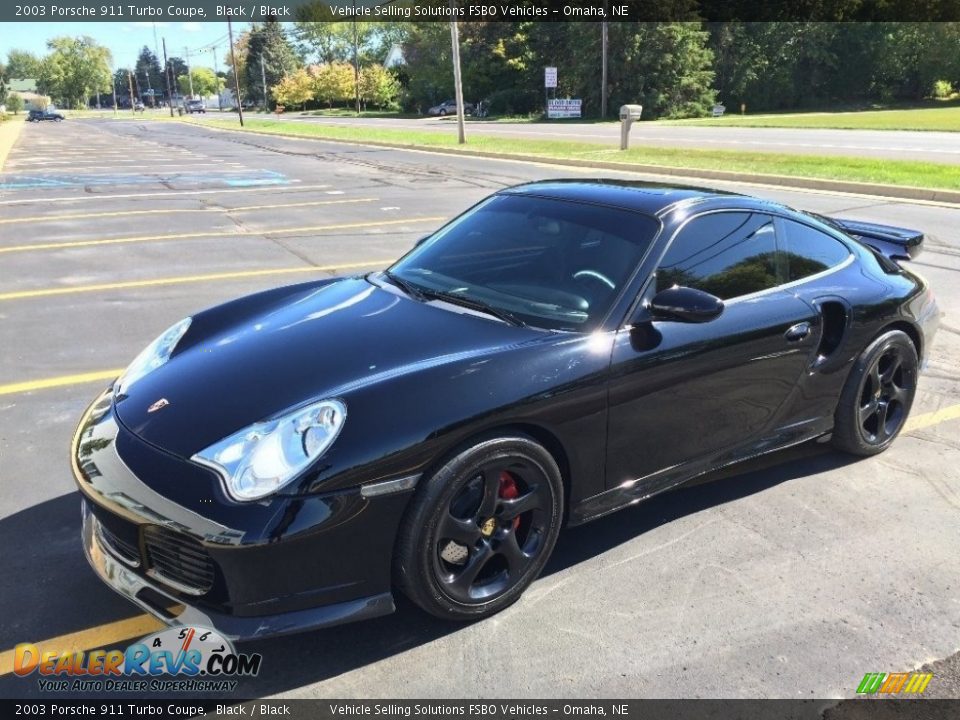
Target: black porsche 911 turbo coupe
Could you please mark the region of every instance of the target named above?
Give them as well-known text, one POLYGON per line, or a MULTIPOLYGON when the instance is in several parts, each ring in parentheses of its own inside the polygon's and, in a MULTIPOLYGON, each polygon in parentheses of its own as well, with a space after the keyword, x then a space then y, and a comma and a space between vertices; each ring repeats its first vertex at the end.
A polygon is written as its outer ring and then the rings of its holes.
POLYGON ((927 283, 900 264, 921 250, 921 232, 801 213, 773 202, 711 190, 598 180, 538 182, 502 190, 453 219, 385 271, 281 287, 230 302, 179 321, 150 344, 84 414, 73 441, 73 469, 83 497, 83 544, 92 567, 112 588, 170 624, 206 624, 235 639, 298 631, 392 612, 397 589, 430 613, 455 620, 489 616, 515 601, 542 570, 563 524, 584 523, 731 463, 809 440, 830 438, 838 449, 866 457, 887 448, 904 425, 940 314, 927 283))

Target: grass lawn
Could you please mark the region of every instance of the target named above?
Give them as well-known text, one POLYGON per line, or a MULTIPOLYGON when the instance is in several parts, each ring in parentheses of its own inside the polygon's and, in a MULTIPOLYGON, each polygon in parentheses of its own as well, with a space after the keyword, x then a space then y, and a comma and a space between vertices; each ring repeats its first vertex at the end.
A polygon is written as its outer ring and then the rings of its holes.
POLYGON ((720 118, 702 118, 673 121, 659 121, 660 124, 795 128, 851 129, 872 130, 915 130, 960 132, 960 104, 946 104, 941 107, 925 107, 906 109, 872 110, 847 112, 826 112, 756 115, 746 115, 730 114, 720 118))
MULTIPOLYGON (((716 150, 696 150, 650 147, 634 147, 625 152, 591 143, 547 140, 536 141, 468 135, 468 144, 462 149, 504 154, 521 154, 546 160, 556 158, 666 166, 676 168, 719 170, 943 189, 960 190, 960 166, 925 162, 899 161, 872 158, 804 155, 716 150)), ((248 119, 244 129, 258 132, 362 142, 379 142, 429 148, 460 149, 453 133, 339 126, 298 122, 248 119)), ((240 130, 238 121, 233 119, 206 120, 201 125, 240 130)))

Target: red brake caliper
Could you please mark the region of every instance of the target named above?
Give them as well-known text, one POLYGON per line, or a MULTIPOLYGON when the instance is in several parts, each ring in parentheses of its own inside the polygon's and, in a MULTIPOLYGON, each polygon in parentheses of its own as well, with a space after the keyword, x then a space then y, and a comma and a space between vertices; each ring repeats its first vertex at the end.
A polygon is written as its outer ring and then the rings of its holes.
MULTIPOLYGON (((519 491, 513 476, 507 471, 501 471, 499 478, 499 497, 505 499, 511 500, 519 497, 519 491)), ((513 523, 513 529, 516 530, 521 522, 519 516, 514 518, 513 523)))

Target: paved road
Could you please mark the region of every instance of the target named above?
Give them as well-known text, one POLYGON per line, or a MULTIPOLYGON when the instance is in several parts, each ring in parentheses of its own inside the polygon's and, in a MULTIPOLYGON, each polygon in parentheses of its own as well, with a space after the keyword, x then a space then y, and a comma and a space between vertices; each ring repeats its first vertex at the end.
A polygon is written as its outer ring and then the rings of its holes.
MULTIPOLYGON (((633 126, 631 141, 632 145, 709 149, 869 157, 960 164, 960 133, 940 132, 730 127, 703 127, 642 122, 633 126)), ((504 123, 484 121, 467 121, 467 133, 531 140, 549 139, 600 143, 618 147, 620 135, 619 123, 504 123)), ((338 125, 357 125, 374 128, 413 129, 456 133, 456 122, 450 118, 396 119, 364 118, 328 118, 290 113, 284 119, 338 125)), ((216 118, 218 113, 210 113, 205 117, 216 118)))
MULTIPOLYGON (((490 621, 465 626, 444 624, 401 602, 397 614, 362 624, 246 646, 265 655, 261 677, 243 682, 239 695, 303 697, 583 697, 849 697, 866 671, 907 671, 960 649, 957 530, 960 513, 960 449, 957 419, 912 430, 880 457, 857 462, 817 447, 800 448, 562 534, 555 557, 522 601, 490 621)), ((78 646, 113 647, 150 622, 99 582, 85 564, 79 544, 78 498, 70 478, 67 447, 78 416, 100 386, 164 327, 201 307, 283 282, 383 266, 428 230, 497 188, 526 180, 576 174, 567 168, 226 133, 175 122, 81 121, 26 127, 0 179, 0 548, 0 669, 14 644, 30 640, 56 646, 72 633, 78 646)), ((947 315, 914 411, 921 415, 960 404, 960 239, 960 208, 727 184, 813 210, 924 228, 931 236, 917 266, 935 286, 947 315)), ((34 680, 0 676, 0 697, 39 694, 34 680)))

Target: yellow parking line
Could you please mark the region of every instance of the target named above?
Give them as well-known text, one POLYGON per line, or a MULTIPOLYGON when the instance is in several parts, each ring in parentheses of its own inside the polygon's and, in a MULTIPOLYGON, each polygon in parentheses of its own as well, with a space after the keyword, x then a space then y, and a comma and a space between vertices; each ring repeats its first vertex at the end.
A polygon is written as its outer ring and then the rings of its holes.
POLYGON ((17 218, 0 219, 0 224, 35 223, 55 221, 97 218, 134 216, 139 215, 197 213, 221 213, 244 212, 256 210, 320 206, 325 205, 352 204, 376 201, 379 198, 357 198, 353 199, 311 201, 299 203, 286 203, 270 205, 246 206, 233 208, 219 207, 194 208, 186 209, 164 209, 121 211, 114 211, 45 215, 17 218))
POLYGON ((907 433, 918 430, 927 428, 948 421, 960 418, 960 404, 956 404, 945 407, 933 412, 916 415, 909 417, 902 431, 907 433))
POLYGON ((5 395, 43 389, 73 385, 98 381, 112 380, 122 373, 123 369, 108 370, 68 375, 36 380, 0 385, 0 396, 5 395))
POLYGON ((21 299, 121 289, 174 285, 188 283, 251 278, 264 276, 299 273, 333 271, 365 267, 384 266, 394 261, 392 259, 321 266, 303 266, 247 271, 243 271, 174 277, 70 287, 63 287, 0 293, 0 301, 21 299))
MULTIPOLYGON (((319 232, 321 231, 384 226, 423 222, 434 222, 446 219, 442 216, 434 216, 381 221, 363 222, 252 231, 245 233, 233 231, 229 232, 217 231, 145 236, 97 240, 33 244, 5 247, 0 247, 0 254, 23 252, 109 245, 218 237, 252 237, 319 232)), ((0 300, 5 296, 0 295, 0 300)))
MULTIPOLYGON (((66 654, 83 650, 100 648, 105 649, 124 640, 139 638, 162 629, 164 625, 158 619, 146 614, 142 614, 134 617, 97 626, 76 632, 40 641, 35 643, 42 652, 49 651, 66 654)), ((14 668, 14 649, 0 653, 0 676, 12 673, 14 668)))

